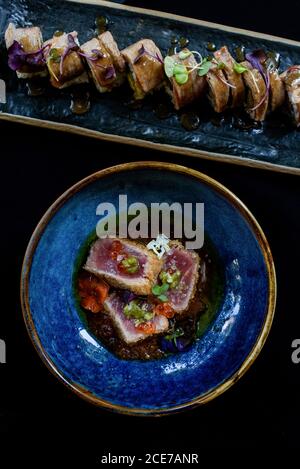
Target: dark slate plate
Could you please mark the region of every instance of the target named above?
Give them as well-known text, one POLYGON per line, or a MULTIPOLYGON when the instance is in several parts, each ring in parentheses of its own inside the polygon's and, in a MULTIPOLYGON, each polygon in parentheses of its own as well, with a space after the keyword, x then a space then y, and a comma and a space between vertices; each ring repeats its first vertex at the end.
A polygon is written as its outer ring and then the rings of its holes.
POLYGON ((153 111, 153 99, 146 100, 142 109, 133 109, 126 104, 129 95, 126 88, 102 96, 93 92, 91 110, 87 114, 79 116, 71 113, 70 106, 70 91, 59 92, 51 90, 44 96, 28 97, 25 83, 18 79, 7 67, 7 57, 3 39, 5 28, 10 20, 21 26, 33 24, 41 26, 45 40, 52 36, 55 30, 78 30, 80 42, 86 41, 94 35, 94 21, 97 16, 104 15, 109 18, 110 28, 121 49, 143 37, 153 38, 165 55, 169 47, 172 37, 189 37, 190 46, 206 55, 206 43, 213 41, 218 47, 226 43, 232 51, 242 45, 251 50, 261 47, 281 54, 281 70, 300 62, 300 43, 293 41, 235 29, 158 12, 149 11, 96 0, 71 2, 59 0, 16 0, 12 2, 0 0, 0 78, 6 82, 7 100, 6 104, 0 104, 0 118, 40 126, 44 126, 83 134, 96 137, 200 157, 294 173, 300 173, 300 134, 286 123, 282 116, 270 120, 260 129, 243 130, 236 127, 231 116, 227 116, 221 124, 215 121, 203 105, 203 109, 200 113, 201 123, 196 131, 185 131, 180 122, 180 116, 174 113, 166 119, 161 121, 153 111))

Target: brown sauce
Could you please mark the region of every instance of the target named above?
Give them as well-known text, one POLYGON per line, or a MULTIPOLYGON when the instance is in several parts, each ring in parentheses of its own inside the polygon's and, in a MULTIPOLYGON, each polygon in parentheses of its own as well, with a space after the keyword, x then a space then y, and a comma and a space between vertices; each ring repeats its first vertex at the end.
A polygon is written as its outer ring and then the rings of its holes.
POLYGON ((76 91, 71 94, 71 103, 70 108, 73 114, 81 115, 86 113, 89 111, 91 103, 90 102, 90 93, 87 91, 76 91))
POLYGON ((215 44, 211 42, 209 42, 206 47, 208 51, 213 52, 217 50, 215 49, 217 49, 215 44))
POLYGON ((29 96, 33 96, 32 97, 36 96, 40 96, 45 94, 46 93, 47 85, 45 81, 46 80, 40 79, 30 79, 32 80, 28 80, 26 84, 28 97, 29 96))
MULTIPOLYGON (((200 263, 199 278, 195 294, 187 311, 169 320, 170 327, 168 332, 151 336, 134 344, 128 344, 120 337, 116 328, 110 316, 105 312, 101 312, 97 314, 84 310, 79 306, 80 314, 83 318, 88 330, 106 347, 116 355, 122 359, 130 360, 137 359, 141 360, 158 359, 168 355, 162 346, 162 338, 169 334, 175 330, 181 329, 183 334, 184 340, 190 345, 200 336, 206 331, 212 321, 220 303, 223 292, 223 279, 220 265, 215 253, 210 244, 207 250, 203 247, 198 253, 200 257, 200 263)), ((80 266, 74 281, 75 295, 78 276, 82 271, 80 266)), ((79 260, 81 266, 89 249, 85 249, 85 256, 79 260)))
POLYGON ((200 123, 200 119, 198 115, 194 112, 187 112, 183 114, 182 114, 180 118, 180 120, 182 127, 189 131, 191 131, 195 130, 199 127, 200 123))

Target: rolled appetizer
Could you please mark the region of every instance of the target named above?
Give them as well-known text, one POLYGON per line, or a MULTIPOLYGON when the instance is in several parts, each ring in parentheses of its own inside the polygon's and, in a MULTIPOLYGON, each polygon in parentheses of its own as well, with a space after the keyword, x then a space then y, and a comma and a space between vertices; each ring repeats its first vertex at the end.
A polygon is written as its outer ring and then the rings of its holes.
POLYGON ((277 70, 278 69, 273 69, 269 71, 269 81, 270 85, 269 96, 269 111, 274 111, 278 108, 279 108, 284 104, 285 100, 285 88, 284 83, 277 70))
POLYGON ((224 46, 214 53, 214 56, 220 68, 221 67, 224 74, 230 90, 228 90, 230 94, 230 107, 234 108, 242 106, 244 101, 245 95, 245 88, 243 80, 239 66, 235 61, 228 50, 227 46, 224 46))
POLYGON ((208 84, 209 89, 208 96, 209 101, 215 112, 220 113, 224 111, 227 107, 229 99, 230 93, 230 87, 226 80, 225 76, 222 70, 218 66, 218 65, 212 62, 211 66, 206 75, 206 79, 208 84))
POLYGON ((39 76, 42 77, 48 74, 43 52, 44 51, 42 34, 40 28, 38 27, 16 28, 14 24, 10 23, 5 33, 5 40, 8 53, 8 66, 17 73, 18 78, 23 79, 28 79, 39 76))
POLYGON ((281 75, 285 88, 288 99, 290 113, 295 124, 298 128, 300 125, 300 65, 297 65, 290 67, 281 75))
POLYGON ((206 81, 204 77, 198 75, 198 64, 193 53, 187 49, 181 50, 181 52, 165 58, 165 70, 169 80, 165 86, 167 93, 171 96, 175 109, 178 110, 202 96, 206 88, 206 81))
POLYGON ((138 100, 142 99, 148 94, 161 87, 164 82, 164 71, 162 55, 160 51, 153 41, 149 39, 143 39, 139 41, 123 50, 122 54, 129 68, 128 79, 130 85, 134 92, 134 98, 138 100))
POLYGON ((44 52, 48 69, 50 76, 50 81, 52 86, 59 89, 66 88, 70 86, 89 82, 87 71, 86 73, 81 56, 78 54, 79 50, 79 44, 76 31, 69 33, 63 33, 54 35, 52 39, 48 40, 45 44, 47 47, 44 52))
POLYGON ((256 67, 255 69, 249 61, 245 61, 239 64, 247 69, 243 74, 243 77, 246 89, 246 100, 245 107, 246 111, 253 120, 258 121, 264 121, 267 113, 269 100, 269 95, 266 83, 264 78, 260 71, 256 67))
POLYGON ((114 88, 119 86, 123 83, 125 76, 125 62, 111 33, 108 31, 95 38, 94 38, 82 45, 80 54, 85 58, 89 66, 90 72, 96 87, 100 93, 110 91, 114 88))

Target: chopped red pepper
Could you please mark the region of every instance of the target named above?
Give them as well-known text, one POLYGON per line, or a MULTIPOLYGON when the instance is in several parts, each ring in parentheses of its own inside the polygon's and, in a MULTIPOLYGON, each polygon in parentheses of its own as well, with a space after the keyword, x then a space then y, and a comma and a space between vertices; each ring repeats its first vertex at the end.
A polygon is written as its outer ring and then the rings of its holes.
POLYGON ((154 311, 156 314, 160 314, 166 317, 166 318, 170 318, 174 317, 175 313, 175 312, 168 302, 164 302, 166 303, 160 303, 155 306, 154 311))
POLYGON ((78 292, 81 299, 80 303, 83 308, 89 310, 94 313, 99 313, 103 308, 103 304, 108 295, 109 289, 109 285, 103 280, 96 277, 92 275, 83 273, 79 278, 78 285, 78 292))
POLYGON ((114 260, 116 260, 119 254, 120 256, 122 249, 122 243, 120 241, 116 240, 115 239, 112 243, 111 250, 111 258, 114 260))
POLYGON ((134 327, 138 330, 146 334, 154 334, 156 331, 156 327, 154 323, 152 322, 144 322, 134 327))

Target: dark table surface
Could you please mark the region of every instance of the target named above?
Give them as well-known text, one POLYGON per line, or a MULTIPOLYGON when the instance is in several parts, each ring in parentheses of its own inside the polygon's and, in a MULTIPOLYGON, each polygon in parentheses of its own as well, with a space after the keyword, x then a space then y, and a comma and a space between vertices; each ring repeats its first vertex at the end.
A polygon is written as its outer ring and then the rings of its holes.
MULTIPOLYGON (((287 447, 300 445, 300 407, 299 403, 300 365, 291 363, 292 341, 300 337, 300 319, 298 297, 299 285, 300 177, 200 160, 147 150, 1 122, 0 127, 1 147, 1 228, 2 300, 0 320, 0 338, 5 340, 7 345, 7 364, 0 364, 0 432, 16 445, 28 440, 34 445, 39 440, 38 448, 49 458, 58 445, 64 444, 63 455, 71 462, 84 454, 85 459, 94 462, 109 451, 115 454, 139 454, 145 451, 196 450, 202 454, 212 448, 253 448, 273 445, 287 447), (160 418, 139 418, 116 415, 100 410, 77 398, 52 376, 39 359, 28 338, 22 318, 19 299, 19 280, 22 258, 33 229, 50 204, 72 184, 93 172, 115 164, 140 160, 171 161, 197 169, 220 181, 242 199, 260 223, 269 241, 276 265, 278 285, 278 298, 274 324, 266 344, 256 362, 242 379, 223 395, 205 406, 181 414, 160 418)), ((228 1, 219 6, 217 2, 189 2, 130 1, 135 5, 167 10, 183 15, 292 38, 300 41, 299 17, 300 9, 296 1, 290 1, 288 10, 270 8, 271 2, 254 1, 243 6, 241 1, 228 1)), ((23 462, 32 459, 30 452, 21 454, 23 462)))

